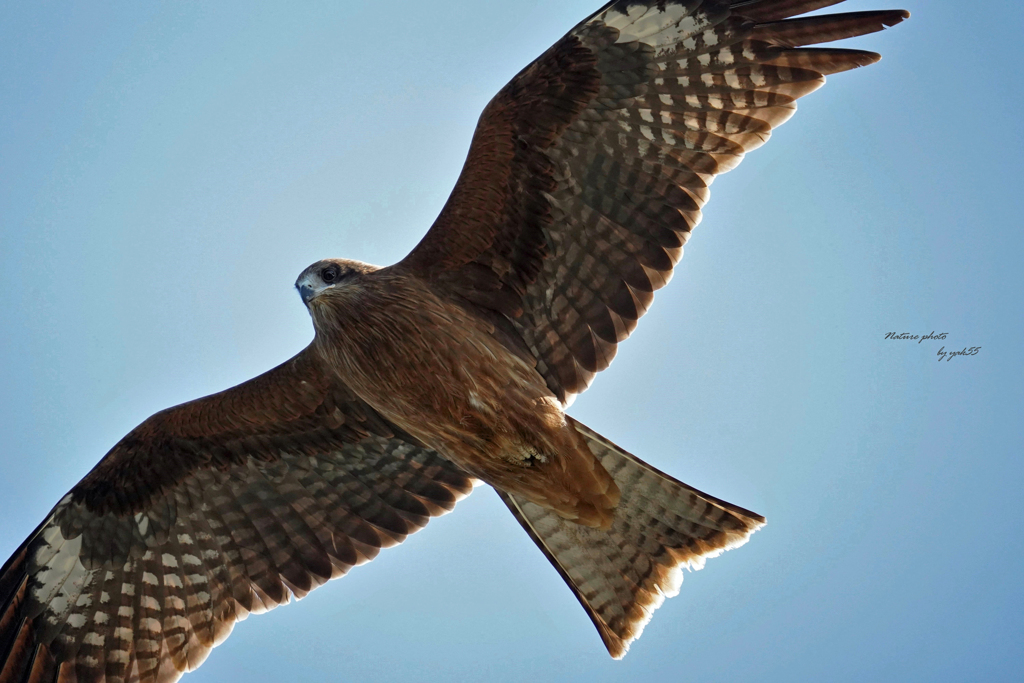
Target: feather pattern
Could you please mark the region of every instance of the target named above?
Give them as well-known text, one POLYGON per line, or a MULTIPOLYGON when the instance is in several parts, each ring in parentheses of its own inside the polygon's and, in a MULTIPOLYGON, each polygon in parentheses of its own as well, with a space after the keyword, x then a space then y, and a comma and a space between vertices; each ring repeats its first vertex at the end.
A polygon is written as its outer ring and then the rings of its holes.
POLYGON ((714 177, 733 168, 794 113, 796 100, 823 85, 826 76, 878 61, 872 52, 814 46, 881 30, 910 16, 895 10, 794 18, 842 0, 614 0, 577 26, 506 85, 483 111, 460 179, 430 231, 404 261, 384 270, 348 261, 349 275, 394 306, 354 305, 341 318, 325 303, 307 300, 318 333, 314 346, 277 368, 233 389, 155 414, 126 436, 52 511, 0 570, 0 683, 70 681, 173 681, 198 666, 239 620, 298 598, 403 540, 470 492, 474 474, 488 480, 575 593, 613 656, 621 657, 664 599, 678 592, 682 567, 701 568, 706 559, 745 542, 765 519, 666 476, 564 415, 562 409, 606 367, 669 280, 707 200, 714 177))
POLYGON ((201 664, 213 646, 225 639, 236 621, 299 598, 426 525, 430 517, 447 512, 472 489, 472 479, 442 457, 386 423, 340 385, 313 371, 314 361, 302 354, 275 370, 227 392, 159 413, 127 436, 54 510, 0 572, 0 681, 54 680, 55 676, 77 681, 172 681, 201 664))
POLYGON ((616 0, 585 20, 513 79, 486 107, 477 128, 466 164, 451 197, 426 237, 397 267, 425 278, 441 291, 498 320, 505 341, 510 329, 532 354, 551 391, 566 405, 612 362, 618 347, 653 303, 653 292, 666 284, 700 215, 715 175, 731 170, 795 112, 795 100, 822 86, 825 76, 878 61, 877 54, 857 50, 802 47, 882 30, 910 16, 904 11, 859 12, 794 19, 789 18, 834 4, 839 0, 750 0, 728 3, 705 0, 646 1, 616 0))
POLYGON ((509 494, 500 494, 506 504, 565 580, 596 626, 611 656, 621 659, 665 598, 676 596, 682 581, 682 568, 701 569, 707 559, 744 544, 752 533, 764 525, 764 517, 700 492, 651 467, 578 422, 573 423, 623 493, 612 528, 607 532, 568 523, 552 512, 509 494))

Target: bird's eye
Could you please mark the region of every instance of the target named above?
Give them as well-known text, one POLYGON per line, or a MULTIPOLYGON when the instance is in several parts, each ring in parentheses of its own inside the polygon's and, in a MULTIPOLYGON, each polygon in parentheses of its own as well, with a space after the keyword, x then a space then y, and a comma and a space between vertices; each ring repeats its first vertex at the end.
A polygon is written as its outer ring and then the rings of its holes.
POLYGON ((340 272, 337 266, 332 265, 325 268, 321 271, 321 279, 326 283, 333 283, 339 278, 340 272))

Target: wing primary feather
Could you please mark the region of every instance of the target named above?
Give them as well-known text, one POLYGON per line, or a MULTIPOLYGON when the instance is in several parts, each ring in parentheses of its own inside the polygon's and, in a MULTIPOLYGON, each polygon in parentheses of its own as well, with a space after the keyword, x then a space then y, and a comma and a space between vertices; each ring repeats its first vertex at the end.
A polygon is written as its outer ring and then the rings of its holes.
POLYGON ((885 10, 835 14, 763 23, 755 26, 749 38, 787 47, 799 47, 846 39, 880 31, 895 25, 910 17, 910 13, 904 10, 885 10))
POLYGON ((744 0, 737 2, 732 2, 729 7, 739 14, 750 19, 763 22, 774 21, 805 14, 841 3, 846 0, 744 0))

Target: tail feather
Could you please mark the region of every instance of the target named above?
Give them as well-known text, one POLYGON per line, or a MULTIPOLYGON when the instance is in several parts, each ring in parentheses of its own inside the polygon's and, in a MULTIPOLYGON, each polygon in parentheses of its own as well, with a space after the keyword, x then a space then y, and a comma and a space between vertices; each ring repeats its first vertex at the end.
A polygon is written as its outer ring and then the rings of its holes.
POLYGON ((677 595, 682 579, 681 568, 701 569, 706 559, 745 543, 751 534, 766 523, 764 517, 698 491, 653 468, 576 421, 572 421, 596 457, 609 472, 622 494, 610 530, 582 526, 515 495, 498 492, 507 506, 566 581, 594 623, 612 658, 621 659, 665 598, 677 595))

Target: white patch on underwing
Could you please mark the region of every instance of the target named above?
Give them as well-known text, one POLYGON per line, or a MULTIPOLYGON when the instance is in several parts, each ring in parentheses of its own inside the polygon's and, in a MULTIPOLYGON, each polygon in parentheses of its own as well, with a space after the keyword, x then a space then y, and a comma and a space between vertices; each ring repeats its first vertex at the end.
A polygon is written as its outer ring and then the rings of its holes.
MULTIPOLYGON (((58 550, 40 570, 36 572, 35 579, 40 585, 32 590, 32 594, 36 601, 46 606, 48 613, 46 617, 49 622, 55 624, 59 623, 74 601, 81 595, 83 585, 91 576, 79 560, 78 556, 82 548, 82 537, 80 536, 70 541, 62 540, 62 537, 55 540, 58 550)), ((45 550, 41 548, 37 553, 36 558, 45 550)))
MULTIPOLYGON (((33 594, 37 601, 43 604, 47 603, 58 593, 77 564, 82 542, 82 536, 69 540, 65 540, 58 534, 54 541, 54 546, 59 546, 58 551, 43 564, 41 570, 36 573, 35 579, 39 586, 33 590, 33 594)), ((48 548, 39 548, 34 559, 38 563, 40 558, 48 548)))
POLYGON ((140 535, 145 536, 148 534, 149 526, 149 518, 145 514, 140 512, 134 516, 135 521, 139 530, 140 535))
POLYGON ((45 527, 41 534, 42 539, 44 543, 50 546, 54 546, 58 543, 64 540, 58 525, 52 523, 52 525, 45 527))

